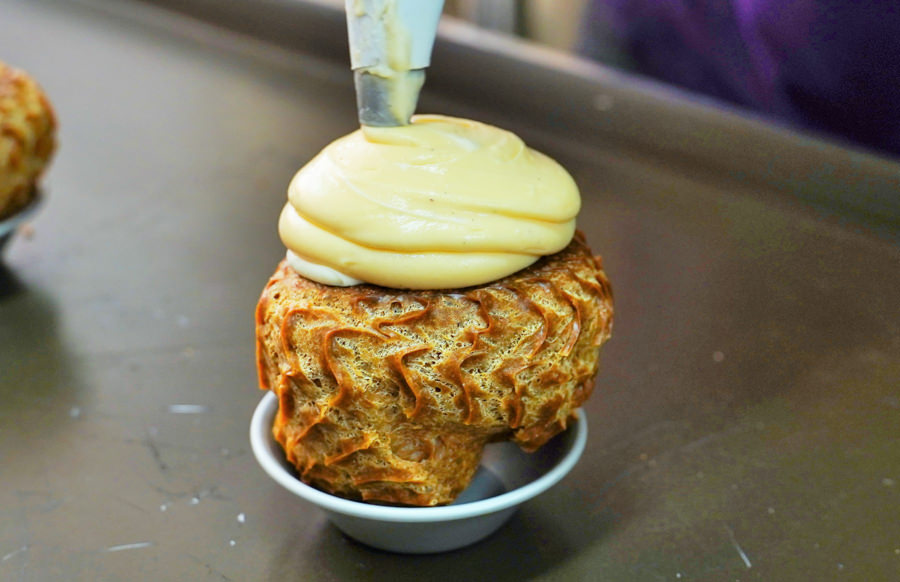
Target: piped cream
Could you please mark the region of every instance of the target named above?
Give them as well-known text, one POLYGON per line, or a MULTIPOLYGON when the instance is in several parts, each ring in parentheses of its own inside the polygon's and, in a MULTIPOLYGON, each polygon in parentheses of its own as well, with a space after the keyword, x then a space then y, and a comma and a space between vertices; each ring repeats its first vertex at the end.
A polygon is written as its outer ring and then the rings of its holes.
POLYGON ((410 125, 398 127, 364 127, 330 144, 295 175, 289 187, 288 200, 279 219, 280 238, 296 258, 291 266, 308 278, 330 285, 354 284, 359 281, 395 288, 458 288, 487 283, 513 273, 567 246, 574 232, 576 216, 580 208, 580 195, 573 179, 556 161, 528 147, 513 133, 476 121, 433 115, 415 116, 410 125))

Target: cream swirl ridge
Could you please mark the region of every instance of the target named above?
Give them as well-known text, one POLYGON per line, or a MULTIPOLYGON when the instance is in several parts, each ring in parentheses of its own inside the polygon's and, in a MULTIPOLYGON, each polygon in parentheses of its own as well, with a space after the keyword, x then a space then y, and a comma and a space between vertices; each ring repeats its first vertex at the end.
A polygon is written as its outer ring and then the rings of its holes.
POLYGON ((333 142, 296 174, 289 187, 288 199, 279 221, 279 233, 286 247, 305 262, 331 269, 353 279, 395 288, 458 288, 490 282, 524 268, 542 256, 564 249, 572 237, 581 199, 572 177, 554 160, 530 148, 510 132, 478 122, 441 116, 417 116, 409 126, 377 128, 367 126, 333 142))

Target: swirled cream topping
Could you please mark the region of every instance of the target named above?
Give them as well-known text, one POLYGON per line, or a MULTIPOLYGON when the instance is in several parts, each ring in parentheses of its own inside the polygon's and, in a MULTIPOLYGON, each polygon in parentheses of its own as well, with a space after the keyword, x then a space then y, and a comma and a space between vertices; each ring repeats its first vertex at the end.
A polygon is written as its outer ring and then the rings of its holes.
POLYGON ((414 116, 411 125, 399 127, 364 127, 330 144, 296 174, 289 186, 288 200, 279 219, 279 232, 292 267, 305 277, 330 285, 349 285, 365 282, 393 288, 428 289, 458 288, 487 283, 518 271, 541 257, 561 250, 571 241, 580 204, 579 192, 571 176, 554 160, 527 147, 515 134, 480 122, 434 115, 414 116))

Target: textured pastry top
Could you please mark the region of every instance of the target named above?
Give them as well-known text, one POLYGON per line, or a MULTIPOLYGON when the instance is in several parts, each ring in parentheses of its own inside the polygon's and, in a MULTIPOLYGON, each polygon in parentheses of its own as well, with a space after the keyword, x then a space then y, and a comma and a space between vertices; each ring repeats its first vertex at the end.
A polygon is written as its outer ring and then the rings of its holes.
POLYGON ((283 262, 262 293, 257 309, 257 354, 261 388, 274 390, 281 401, 273 432, 303 480, 338 495, 371 501, 417 505, 448 504, 465 487, 477 467, 485 442, 507 438, 532 451, 565 428, 569 418, 590 394, 599 363, 599 348, 611 334, 613 313, 611 289, 598 258, 593 257, 582 236, 577 234, 566 249, 496 282, 451 292, 402 290, 366 285, 339 287, 318 284, 300 276, 283 262))
POLYGON ((289 251, 290 265, 309 278, 332 285, 366 282, 393 288, 422 289, 462 288, 498 280, 564 248, 572 238, 581 197, 572 177, 554 160, 526 146, 516 135, 498 128, 470 120, 431 115, 414 117, 412 125, 400 127, 364 127, 330 144, 293 178, 279 224, 279 234, 289 251), (344 275, 329 278, 327 270, 344 275))
POLYGON ((56 124, 53 111, 44 93, 34 80, 25 73, 0 62, 0 218, 13 213, 26 204, 33 194, 36 183, 47 164, 55 148, 55 133, 56 124))

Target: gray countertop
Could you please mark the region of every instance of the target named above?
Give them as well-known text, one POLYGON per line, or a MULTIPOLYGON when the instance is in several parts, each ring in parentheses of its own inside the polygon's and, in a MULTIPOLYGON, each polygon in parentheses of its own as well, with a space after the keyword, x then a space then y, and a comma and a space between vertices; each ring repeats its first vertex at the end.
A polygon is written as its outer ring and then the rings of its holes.
MULTIPOLYGON (((0 0, 0 59, 26 69, 42 83, 58 111, 61 145, 46 180, 44 207, 4 252, 0 284, 0 580, 701 580, 891 580, 900 572, 900 260, 895 225, 881 202, 897 199, 900 165, 785 131, 618 76, 577 79, 604 95, 595 109, 622 104, 619 120, 606 126, 585 113, 591 131, 547 123, 552 106, 529 117, 437 85, 425 95, 422 109, 473 116, 508 126, 567 166, 583 190, 584 208, 578 223, 604 261, 616 295, 616 325, 587 411, 592 429, 585 454, 573 473, 546 494, 526 504, 504 528, 476 546, 446 554, 411 557, 373 551, 343 537, 318 510, 284 491, 261 471, 250 453, 246 430, 259 393, 254 365, 253 307, 283 251, 274 228, 291 174, 327 143, 356 127, 351 76, 343 63, 262 38, 131 2, 0 0), (711 158, 720 148, 728 162, 711 158)), ((449 76, 466 47, 449 43, 435 54, 449 76)), ((581 105, 558 95, 563 120, 581 105)))

